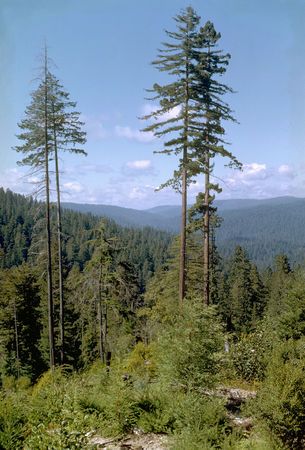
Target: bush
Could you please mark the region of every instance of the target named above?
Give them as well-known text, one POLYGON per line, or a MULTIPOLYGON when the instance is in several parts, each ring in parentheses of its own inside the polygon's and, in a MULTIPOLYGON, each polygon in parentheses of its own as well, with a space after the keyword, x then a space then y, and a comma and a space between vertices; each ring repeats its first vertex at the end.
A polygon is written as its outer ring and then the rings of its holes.
POLYGON ((13 450, 23 449, 23 441, 25 429, 26 419, 21 399, 16 394, 0 398, 1 403, 0 410, 0 449, 10 450, 15 449, 13 450))
POLYGON ((223 361, 224 337, 221 326, 218 320, 214 307, 202 307, 202 302, 196 301, 193 302, 189 301, 182 306, 180 313, 173 325, 169 326, 164 330, 156 344, 156 357, 159 369, 159 375, 167 380, 172 386, 181 387, 187 390, 204 388, 212 385, 217 381, 219 372, 223 361))
POLYGON ((254 411, 259 418, 268 426, 270 431, 281 440, 282 443, 292 449, 303 449, 305 444, 304 434, 305 424, 305 338, 298 341, 290 340, 279 345, 268 365, 266 378, 260 391, 256 402, 254 411))
POLYGON ((259 381, 263 380, 268 361, 268 355, 271 350, 271 344, 266 338, 266 337, 262 331, 258 330, 258 331, 248 334, 241 335, 237 343, 233 344, 230 354, 236 375, 246 381, 259 381))
POLYGON ((180 416, 177 422, 175 432, 175 439, 173 448, 176 450, 187 450, 191 449, 198 450, 204 449, 206 450, 220 448, 236 448, 234 447, 227 447, 228 441, 238 442, 238 438, 232 435, 232 429, 229 424, 225 409, 222 401, 203 397, 196 394, 189 394, 180 399, 176 406, 180 403, 180 416))

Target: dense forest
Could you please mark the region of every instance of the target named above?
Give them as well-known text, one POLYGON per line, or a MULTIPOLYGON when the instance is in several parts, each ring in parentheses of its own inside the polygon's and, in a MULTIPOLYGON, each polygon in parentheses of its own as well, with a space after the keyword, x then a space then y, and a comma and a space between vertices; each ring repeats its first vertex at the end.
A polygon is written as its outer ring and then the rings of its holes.
MULTIPOLYGON (((287 254, 293 263, 304 263, 305 236, 303 234, 303 229, 305 218, 305 200, 301 198, 289 197, 256 200, 252 199, 216 200, 214 204, 222 221, 221 226, 216 230, 215 237, 218 249, 221 256, 226 259, 230 257, 236 246, 240 245, 246 249, 251 260, 261 269, 271 266, 276 255, 283 253, 287 254)), ((156 228, 176 234, 179 234, 179 219, 181 212, 181 207, 172 205, 162 206, 144 210, 138 210, 107 205, 98 205, 67 203, 63 207, 81 212, 88 212, 101 217, 108 217, 114 220, 118 224, 140 228, 150 225, 156 228)))
MULTIPOLYGON (((29 175, 35 174, 35 192, 28 198, 0 188, 0 449, 82 449, 105 448, 200 450, 225 449, 252 449, 257 450, 304 449, 305 405, 305 268, 291 263, 285 252, 280 252, 267 268, 257 267, 244 247, 239 219, 232 217, 234 233, 225 239, 239 238, 238 246, 232 244, 223 258, 218 245, 217 234, 223 223, 214 199, 222 188, 212 182, 216 156, 238 170, 243 166, 227 148, 224 123, 237 121, 225 99, 234 90, 223 82, 231 56, 219 49, 220 35, 209 20, 205 24, 193 9, 188 7, 175 17, 176 30, 168 32, 153 66, 168 77, 168 85, 155 83, 149 91, 159 107, 142 118, 145 122, 143 132, 153 133, 162 143, 159 153, 178 157, 176 170, 160 188, 170 187, 181 194, 180 235, 175 235, 149 227, 136 228, 120 226, 112 220, 62 208, 61 163, 66 151, 76 158, 85 154, 86 134, 75 103, 51 71, 46 46, 38 85, 19 125, 18 145, 14 149, 20 156, 19 164, 29 167, 29 175), (188 203, 189 185, 200 176, 205 180, 195 202, 190 208, 188 203)), ((259 228, 260 217, 255 209, 253 227, 259 228)))
MULTIPOLYGON (((92 448, 90 435, 121 436, 139 427, 143 433, 167 433, 174 448, 286 448, 303 448, 304 349, 304 269, 292 269, 285 254, 276 257, 273 268, 260 273, 241 247, 237 247, 225 264, 213 247, 213 269, 211 273, 211 306, 203 307, 200 300, 203 284, 201 259, 202 243, 199 235, 188 236, 187 297, 183 305, 177 308, 179 265, 179 242, 166 233, 151 229, 135 230, 123 228, 90 215, 66 211, 63 216, 66 241, 64 248, 64 269, 66 312, 65 365, 57 368, 53 374, 48 372, 48 331, 44 253, 35 251, 44 233, 33 228, 33 220, 42 205, 11 192, 1 190, 1 316, 1 362, 2 398, 0 440, 2 448, 92 448), (247 423, 252 416, 251 431, 235 424, 227 399, 210 396, 222 386, 258 393, 238 414, 247 423), (101 325, 98 308, 99 278, 102 274, 103 318, 107 318, 107 329, 98 330, 101 325)), ((55 290, 55 352, 59 354, 59 298, 55 290)))

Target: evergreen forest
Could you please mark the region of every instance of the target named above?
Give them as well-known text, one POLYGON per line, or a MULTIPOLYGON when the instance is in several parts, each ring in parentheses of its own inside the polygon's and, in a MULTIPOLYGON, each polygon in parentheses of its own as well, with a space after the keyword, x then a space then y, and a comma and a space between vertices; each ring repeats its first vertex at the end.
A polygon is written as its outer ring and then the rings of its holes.
MULTIPOLYGON (((221 35, 210 20, 205 22, 190 6, 176 14, 152 64, 163 85, 153 81, 147 93, 159 106, 142 117, 143 133, 152 133, 158 140, 160 158, 176 158, 177 167, 160 188, 171 188, 180 194, 179 216, 166 216, 169 231, 161 230, 156 223, 146 226, 140 215, 132 219, 141 226, 123 225, 83 208, 82 212, 62 203, 61 163, 67 153, 80 160, 87 154, 85 125, 75 103, 52 71, 47 46, 44 50, 39 78, 19 125, 18 143, 13 150, 18 153, 19 165, 28 167, 28 178, 35 176, 32 196, 24 196, 0 187, 0 450, 97 449, 254 450, 305 449, 305 268, 295 232, 292 247, 275 245, 275 258, 269 256, 272 242, 260 248, 242 236, 242 221, 236 211, 230 216, 231 226, 221 235, 223 220, 217 199, 222 187, 214 180, 215 159, 242 171, 242 164, 230 150, 226 141, 226 125, 237 121, 226 97, 235 91, 225 82, 231 55, 222 50, 221 35), (205 181, 192 206, 188 200, 189 190, 198 177, 205 181)), ((255 209, 250 223, 257 230, 259 218, 255 209)), ((279 236, 289 234, 291 230, 279 227, 279 236)))

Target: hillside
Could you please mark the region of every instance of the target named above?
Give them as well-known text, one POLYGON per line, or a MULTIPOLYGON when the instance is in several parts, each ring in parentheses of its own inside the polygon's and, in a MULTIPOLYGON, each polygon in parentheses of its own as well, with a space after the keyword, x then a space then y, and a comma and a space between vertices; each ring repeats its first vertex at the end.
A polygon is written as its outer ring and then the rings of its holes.
MULTIPOLYGON (((37 253, 44 253, 44 242, 41 238, 44 234, 44 205, 24 196, 0 188, 0 268, 8 268, 19 265, 25 261, 37 261, 37 253)), ((108 218, 106 222, 106 236, 116 237, 121 242, 117 257, 119 259, 126 260, 134 266, 141 288, 143 288, 145 283, 155 271, 167 259, 167 250, 172 237, 169 233, 149 227, 144 227, 140 229, 123 227, 108 218)), ((64 210, 62 219, 63 241, 63 252, 67 268, 71 269, 72 265, 82 268, 92 255, 92 246, 90 242, 94 239, 95 233, 100 221, 99 217, 88 213, 68 210, 64 210)), ((52 208, 51 215, 56 213, 52 208)))
MULTIPOLYGON (((230 257, 236 245, 240 245, 246 249, 251 259, 262 268, 272 264, 275 255, 282 253, 287 254, 292 263, 303 263, 305 253, 305 235, 304 231, 305 215, 305 199, 290 197, 280 197, 266 200, 245 199, 216 201, 219 215, 223 218, 223 222, 216 235, 218 248, 222 256, 226 259, 230 257)), ((161 239, 166 248, 168 241, 165 231, 179 233, 180 215, 180 206, 166 205, 144 210, 137 210, 108 205, 98 205, 65 203, 64 227, 66 236, 71 236, 71 231, 75 230, 75 238, 68 238, 65 244, 68 260, 77 261, 81 264, 88 256, 83 241, 85 237, 78 229, 83 226, 88 230, 97 225, 97 217, 106 217, 117 223, 110 226, 117 233, 124 235, 129 254, 132 255, 132 261, 138 263, 137 251, 131 248, 133 242, 145 242, 145 246, 153 247, 152 241, 161 239), (129 231, 124 231, 123 227, 128 227, 129 231)), ((0 247, 3 254, 1 264, 5 267, 19 263, 28 257, 28 253, 31 246, 37 205, 30 199, 26 199, 22 196, 1 190, 0 225, 0 247), (13 235, 13 241, 18 244, 11 244, 13 235)), ((159 253, 157 260, 163 260, 159 253)), ((141 266, 145 262, 141 256, 141 266)))
MULTIPOLYGON (((221 254, 228 258, 236 245, 241 245, 247 250, 250 257, 257 265, 264 266, 271 264, 275 255, 281 253, 286 253, 293 262, 303 262, 305 252, 305 235, 304 231, 305 213, 305 199, 292 197, 279 197, 265 200, 249 199, 219 200, 215 202, 219 214, 223 219, 222 225, 217 232, 217 241, 221 254)), ((180 221, 179 215, 181 207, 172 205, 155 207, 144 211, 106 205, 86 205, 67 203, 63 206, 74 210, 82 211, 111 218, 119 224, 137 227, 151 226, 159 229, 178 233, 180 221)))
POLYGON ((123 226, 130 226, 140 228, 147 226, 149 226, 167 231, 176 232, 177 228, 176 223, 173 222, 173 216, 179 216, 179 206, 167 206, 144 210, 140 210, 109 205, 88 204, 68 203, 63 203, 64 208, 83 213, 90 213, 97 216, 110 218, 123 226))

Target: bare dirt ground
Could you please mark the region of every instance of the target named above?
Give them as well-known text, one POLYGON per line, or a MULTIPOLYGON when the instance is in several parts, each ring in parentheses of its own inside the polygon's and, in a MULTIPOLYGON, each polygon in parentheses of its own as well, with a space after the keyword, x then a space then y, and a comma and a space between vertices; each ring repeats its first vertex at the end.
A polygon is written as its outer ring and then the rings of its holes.
POLYGON ((138 432, 140 433, 134 433, 125 437, 121 439, 108 439, 96 436, 91 439, 91 444, 96 445, 98 449, 113 450, 167 450, 168 436, 161 434, 156 434, 150 433, 146 434, 138 432))

